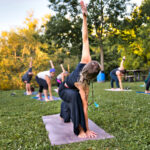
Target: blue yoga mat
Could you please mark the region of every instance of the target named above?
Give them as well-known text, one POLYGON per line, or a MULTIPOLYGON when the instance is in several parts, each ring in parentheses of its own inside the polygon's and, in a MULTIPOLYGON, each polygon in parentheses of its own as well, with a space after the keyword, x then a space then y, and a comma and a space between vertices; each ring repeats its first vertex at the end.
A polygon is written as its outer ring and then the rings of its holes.
MULTIPOLYGON (((45 96, 42 96, 42 100, 39 100, 39 97, 35 97, 37 96, 31 98, 41 101, 45 101, 45 96)), ((53 100, 61 100, 60 97, 51 96, 53 97, 53 100)), ((48 98, 50 98, 49 95, 48 98)))
POLYGON ((139 93, 146 94, 150 95, 150 93, 140 92, 142 91, 138 91, 135 93, 139 93))
MULTIPOLYGON (((35 95, 39 93, 35 91, 36 92, 32 92, 32 95, 35 95)), ((24 94, 25 95, 27 95, 25 91, 24 94)))
POLYGON ((145 87, 145 85, 140 85, 140 87, 145 87))

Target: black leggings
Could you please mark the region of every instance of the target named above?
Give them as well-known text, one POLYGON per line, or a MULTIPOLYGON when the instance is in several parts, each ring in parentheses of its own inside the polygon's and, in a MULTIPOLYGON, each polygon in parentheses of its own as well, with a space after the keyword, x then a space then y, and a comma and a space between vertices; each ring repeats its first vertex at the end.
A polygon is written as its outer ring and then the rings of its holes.
POLYGON ((147 92, 148 91, 150 86, 150 78, 147 82, 146 87, 147 92))
POLYGON ((42 93, 43 91, 43 89, 48 90, 48 85, 46 81, 47 80, 44 80, 40 78, 39 79, 36 75, 36 80, 39 85, 39 92, 42 93))
POLYGON ((70 122, 71 116, 70 115, 70 111, 69 104, 63 101, 62 101, 61 105, 61 109, 60 116, 61 117, 64 119, 64 122, 70 122))

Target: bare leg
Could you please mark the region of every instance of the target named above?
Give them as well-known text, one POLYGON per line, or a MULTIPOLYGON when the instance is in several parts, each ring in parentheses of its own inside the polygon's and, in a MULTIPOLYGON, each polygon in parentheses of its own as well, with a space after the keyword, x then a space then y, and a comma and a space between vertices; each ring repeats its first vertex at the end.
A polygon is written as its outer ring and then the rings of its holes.
POLYGON ((42 93, 39 92, 38 96, 41 101, 42 99, 42 93))
POLYGON ((29 95, 30 95, 28 83, 26 81, 26 94, 29 95))
POLYGON ((28 95, 31 95, 32 94, 31 89, 30 83, 25 84, 27 85, 27 89, 28 95))
POLYGON ((48 96, 48 90, 43 89, 45 90, 44 91, 45 101, 49 101, 48 96))
POLYGON ((90 52, 89 47, 88 35, 87 20, 87 10, 86 6, 82 0, 80 3, 81 5, 83 16, 82 32, 82 39, 83 45, 82 52, 81 63, 85 63, 86 64, 90 62, 91 60, 90 52))

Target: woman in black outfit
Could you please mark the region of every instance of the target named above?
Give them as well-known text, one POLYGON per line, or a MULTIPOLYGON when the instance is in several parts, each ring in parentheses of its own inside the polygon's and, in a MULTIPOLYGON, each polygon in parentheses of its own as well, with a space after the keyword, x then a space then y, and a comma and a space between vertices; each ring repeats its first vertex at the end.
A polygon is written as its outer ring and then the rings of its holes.
POLYGON ((86 6, 82 0, 80 3, 81 5, 83 17, 83 23, 82 34, 83 44, 81 61, 77 66, 76 68, 59 87, 59 96, 62 98, 63 102, 61 106, 61 112, 60 116, 64 119, 64 122, 68 122, 71 119, 73 123, 73 130, 76 135, 81 138, 85 138, 87 137, 91 138, 96 137, 96 133, 95 133, 89 129, 88 122, 88 100, 89 88, 90 80, 95 79, 98 74, 100 70, 100 64, 96 61, 91 61, 91 58, 89 48, 88 34, 87 23, 87 11, 86 6))

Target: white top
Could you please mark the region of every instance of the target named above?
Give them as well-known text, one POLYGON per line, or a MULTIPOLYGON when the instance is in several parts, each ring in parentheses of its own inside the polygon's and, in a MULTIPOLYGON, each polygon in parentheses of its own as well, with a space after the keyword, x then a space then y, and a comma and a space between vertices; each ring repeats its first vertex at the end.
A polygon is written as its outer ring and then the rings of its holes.
POLYGON ((62 73, 60 73, 57 77, 58 80, 62 80, 62 73))
POLYGON ((39 73, 38 72, 37 77, 45 80, 46 80, 45 77, 46 75, 51 79, 50 71, 44 71, 39 73))

